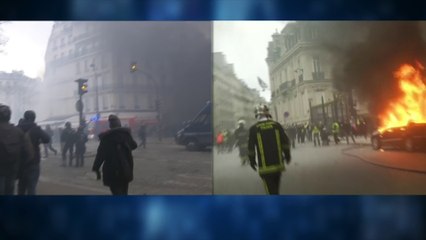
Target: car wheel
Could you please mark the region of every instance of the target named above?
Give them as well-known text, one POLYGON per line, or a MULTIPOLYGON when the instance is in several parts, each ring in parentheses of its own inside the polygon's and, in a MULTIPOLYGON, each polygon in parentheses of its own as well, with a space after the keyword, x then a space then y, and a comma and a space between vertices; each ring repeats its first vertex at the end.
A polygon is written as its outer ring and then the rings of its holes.
POLYGON ((374 150, 376 150, 380 149, 381 145, 380 141, 377 137, 373 137, 375 138, 372 138, 372 146, 374 150))
POLYGON ((410 138, 406 138, 404 142, 405 150, 410 152, 414 151, 414 144, 412 139, 410 138))
POLYGON ((187 150, 192 151, 194 151, 198 149, 198 142, 194 139, 189 139, 187 142, 186 146, 187 150))

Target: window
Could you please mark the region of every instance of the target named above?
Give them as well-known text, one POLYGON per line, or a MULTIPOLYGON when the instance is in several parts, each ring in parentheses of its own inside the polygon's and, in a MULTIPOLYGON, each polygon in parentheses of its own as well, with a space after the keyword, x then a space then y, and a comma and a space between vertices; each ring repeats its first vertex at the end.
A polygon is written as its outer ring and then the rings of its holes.
POLYGON ((80 66, 80 62, 77 62, 76 65, 76 73, 79 74, 80 74, 81 71, 80 66))
POLYGON ((88 61, 86 60, 84 60, 84 66, 85 72, 88 72, 89 68, 88 67, 88 61))
POLYGON ((313 59, 313 66, 314 72, 321 72, 320 61, 319 56, 314 56, 313 59))

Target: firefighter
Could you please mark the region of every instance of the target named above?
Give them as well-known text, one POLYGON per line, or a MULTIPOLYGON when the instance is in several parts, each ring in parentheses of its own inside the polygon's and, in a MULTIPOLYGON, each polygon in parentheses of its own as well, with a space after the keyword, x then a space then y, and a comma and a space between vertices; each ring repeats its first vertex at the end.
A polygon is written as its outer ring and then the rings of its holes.
POLYGON ((279 188, 281 173, 285 170, 284 159, 289 164, 291 160, 290 149, 290 142, 282 127, 279 123, 272 120, 267 105, 260 105, 255 108, 255 115, 258 121, 258 122, 249 129, 249 138, 248 149, 250 165, 256 172, 258 166, 258 172, 264 183, 265 189, 267 194, 279 194, 279 188), (256 161, 255 148, 257 152, 257 164, 256 161))
POLYGON ((238 145, 240 160, 241 158, 241 165, 245 165, 249 163, 248 156, 248 131, 245 126, 245 121, 243 120, 239 120, 238 123, 238 127, 235 131, 234 133, 235 141, 235 145, 233 146, 237 147, 238 145))

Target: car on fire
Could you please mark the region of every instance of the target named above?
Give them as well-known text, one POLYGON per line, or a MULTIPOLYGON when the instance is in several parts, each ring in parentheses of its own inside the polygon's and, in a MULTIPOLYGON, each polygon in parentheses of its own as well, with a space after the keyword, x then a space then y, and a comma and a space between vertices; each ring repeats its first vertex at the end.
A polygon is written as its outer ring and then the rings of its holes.
POLYGON ((405 149, 407 151, 413 151, 424 148, 426 147, 426 123, 409 123, 408 125, 399 127, 395 127, 378 130, 373 133, 371 137, 371 141, 373 149, 377 150, 383 147, 388 147, 405 149))

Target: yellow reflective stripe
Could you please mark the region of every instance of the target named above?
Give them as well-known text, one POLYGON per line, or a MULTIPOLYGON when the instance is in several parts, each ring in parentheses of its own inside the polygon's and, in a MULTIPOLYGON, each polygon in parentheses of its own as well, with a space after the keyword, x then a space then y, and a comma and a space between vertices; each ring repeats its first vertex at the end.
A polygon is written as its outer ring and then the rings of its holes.
POLYGON ((278 155, 279 163, 282 164, 282 151, 280 138, 279 133, 280 132, 276 129, 275 131, 276 139, 278 150, 278 155))
POLYGON ((270 173, 277 172, 285 170, 285 166, 280 164, 281 165, 276 165, 272 166, 264 167, 259 168, 259 174, 265 174, 270 173))
POLYGON ((262 165, 262 166, 266 166, 265 159, 264 150, 262 141, 260 133, 257 133, 257 137, 259 149, 261 157, 262 165))
POLYGON ((265 180, 262 178, 263 184, 267 194, 270 194, 269 191, 268 187, 265 180))

